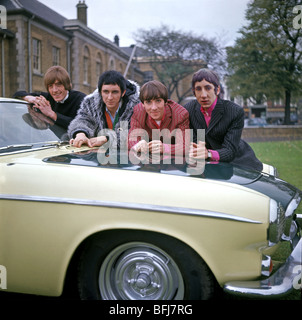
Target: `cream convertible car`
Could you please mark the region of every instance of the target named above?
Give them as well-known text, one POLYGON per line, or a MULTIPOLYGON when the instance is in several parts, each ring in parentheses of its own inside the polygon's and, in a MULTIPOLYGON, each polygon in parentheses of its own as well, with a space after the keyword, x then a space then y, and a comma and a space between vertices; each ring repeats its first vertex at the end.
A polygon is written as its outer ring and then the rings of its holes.
POLYGON ((295 211, 300 202, 301 191, 272 174, 251 171, 228 164, 215 164, 207 163, 200 173, 194 171, 194 166, 176 160, 157 163, 145 161, 131 161, 123 154, 112 154, 88 148, 77 149, 64 142, 64 132, 55 126, 32 107, 24 102, 10 99, 0 99, 0 265, 1 291, 25 293, 49 296, 60 296, 67 281, 76 284, 81 299, 128 300, 164 300, 209 299, 214 295, 216 288, 242 296, 273 297, 288 293, 295 288, 301 273, 301 236, 295 211), (275 271, 272 256, 278 250, 281 240, 290 243, 290 251, 287 260, 275 271))

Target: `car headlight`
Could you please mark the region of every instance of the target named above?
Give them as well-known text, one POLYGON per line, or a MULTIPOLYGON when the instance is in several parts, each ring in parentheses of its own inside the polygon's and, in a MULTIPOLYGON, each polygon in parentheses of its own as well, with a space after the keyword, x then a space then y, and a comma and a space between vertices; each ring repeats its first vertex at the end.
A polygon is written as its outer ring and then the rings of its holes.
POLYGON ((284 232, 285 226, 285 211, 283 207, 280 202, 278 204, 275 200, 271 199, 270 202, 270 218, 268 234, 269 245, 272 246, 279 242, 284 232))
POLYGON ((285 212, 284 207, 279 203, 272 199, 270 201, 270 220, 268 234, 269 245, 272 246, 279 242, 281 240, 288 241, 292 240, 297 231, 297 227, 295 222, 293 219, 295 215, 295 211, 299 204, 301 200, 299 194, 296 194, 294 198, 290 202, 285 212))
POLYGON ((297 195, 292 199, 287 208, 285 212, 285 224, 284 231, 282 236, 282 240, 289 241, 293 238, 297 231, 297 227, 295 221, 294 223, 293 219, 295 215, 295 211, 297 208, 301 200, 299 194, 295 194, 297 195))

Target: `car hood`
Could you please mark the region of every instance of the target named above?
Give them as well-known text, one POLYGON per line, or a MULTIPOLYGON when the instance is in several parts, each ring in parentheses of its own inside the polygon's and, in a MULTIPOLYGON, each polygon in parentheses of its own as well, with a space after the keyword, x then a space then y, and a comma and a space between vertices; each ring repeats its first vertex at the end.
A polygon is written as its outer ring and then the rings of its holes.
POLYGON ((174 159, 165 162, 165 159, 161 159, 158 163, 151 163, 151 161, 144 161, 133 163, 129 160, 128 155, 113 155, 103 154, 96 150, 76 152, 44 158, 43 161, 47 163, 51 163, 80 166, 84 166, 125 170, 152 172, 189 177, 196 179, 203 179, 214 180, 226 183, 236 184, 261 193, 281 203, 285 209, 289 203, 298 192, 301 198, 302 194, 300 190, 286 182, 274 176, 269 175, 265 173, 252 170, 229 163, 225 163, 221 162, 217 163, 206 162, 202 171, 197 174, 192 174, 188 169, 188 165, 185 160, 181 161, 174 159))

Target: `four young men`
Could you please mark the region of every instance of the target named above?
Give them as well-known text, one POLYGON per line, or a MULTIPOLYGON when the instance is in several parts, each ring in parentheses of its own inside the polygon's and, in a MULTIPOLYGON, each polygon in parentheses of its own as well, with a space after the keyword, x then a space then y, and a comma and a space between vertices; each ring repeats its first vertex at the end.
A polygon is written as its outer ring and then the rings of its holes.
POLYGON ((63 67, 53 66, 46 72, 44 81, 47 92, 39 94, 29 94, 23 91, 17 92, 13 97, 20 97, 31 103, 45 115, 53 120, 57 124, 67 129, 71 144, 76 147, 87 145, 91 147, 101 146, 109 141, 109 147, 121 148, 127 146, 136 152, 165 154, 172 155, 189 153, 190 158, 197 160, 202 159, 217 161, 231 162, 262 171, 262 164, 256 157, 252 149, 241 137, 244 124, 244 109, 230 101, 221 99, 220 94, 222 90, 218 76, 214 71, 207 69, 201 69, 192 76, 192 89, 196 99, 190 102, 183 107, 168 98, 168 93, 166 87, 158 81, 151 81, 144 84, 140 91, 137 85, 127 80, 119 73, 115 71, 107 71, 100 76, 97 89, 91 94, 87 96, 80 92, 71 90, 71 82, 67 72, 63 67), (203 130, 205 139, 200 139, 199 130, 203 130), (193 142, 190 144, 190 134, 193 130, 193 142))

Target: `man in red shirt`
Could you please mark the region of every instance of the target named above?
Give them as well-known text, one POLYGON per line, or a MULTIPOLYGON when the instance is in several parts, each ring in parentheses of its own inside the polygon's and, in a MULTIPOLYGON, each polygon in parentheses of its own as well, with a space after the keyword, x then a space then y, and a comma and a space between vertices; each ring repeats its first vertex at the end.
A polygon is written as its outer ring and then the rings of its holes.
POLYGON ((184 155, 185 151, 186 141, 189 145, 189 136, 186 140, 186 134, 189 134, 189 119, 189 115, 186 109, 172 100, 168 99, 168 92, 166 87, 159 81, 154 80, 146 83, 141 87, 140 94, 141 103, 135 106, 133 114, 131 118, 131 124, 129 132, 128 147, 136 152, 151 153, 155 153, 167 155, 184 155))

